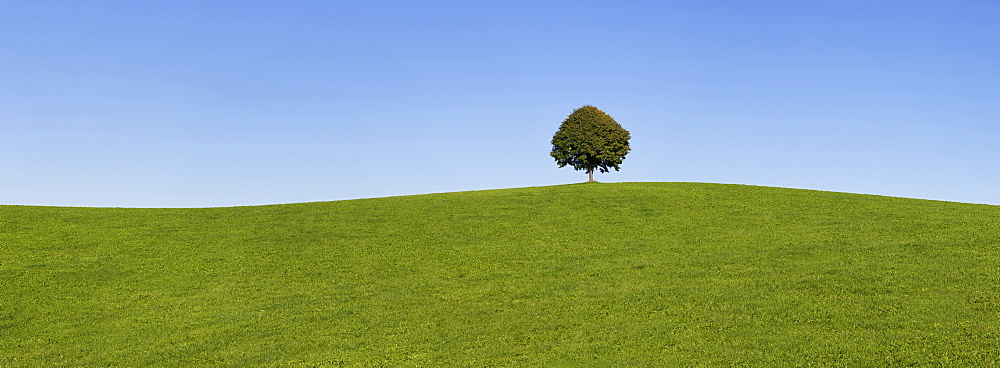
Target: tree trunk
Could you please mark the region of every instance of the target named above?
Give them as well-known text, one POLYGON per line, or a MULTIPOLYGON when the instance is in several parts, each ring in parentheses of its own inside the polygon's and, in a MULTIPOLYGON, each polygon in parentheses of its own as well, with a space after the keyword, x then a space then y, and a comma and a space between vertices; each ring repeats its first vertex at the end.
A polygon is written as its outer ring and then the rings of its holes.
POLYGON ((589 168, 588 171, 589 178, 588 182, 595 182, 593 172, 594 171, 593 168, 589 168))

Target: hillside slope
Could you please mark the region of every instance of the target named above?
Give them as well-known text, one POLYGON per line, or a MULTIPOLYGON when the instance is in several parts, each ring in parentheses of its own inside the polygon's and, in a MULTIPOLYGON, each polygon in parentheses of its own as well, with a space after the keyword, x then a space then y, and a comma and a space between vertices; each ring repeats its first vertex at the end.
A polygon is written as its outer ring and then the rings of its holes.
POLYGON ((999 365, 1000 351, 1000 207, 826 192, 736 185, 682 183, 621 183, 572 185, 286 205, 200 209, 115 209, 0 206, 0 366, 369 366, 734 365, 999 365))

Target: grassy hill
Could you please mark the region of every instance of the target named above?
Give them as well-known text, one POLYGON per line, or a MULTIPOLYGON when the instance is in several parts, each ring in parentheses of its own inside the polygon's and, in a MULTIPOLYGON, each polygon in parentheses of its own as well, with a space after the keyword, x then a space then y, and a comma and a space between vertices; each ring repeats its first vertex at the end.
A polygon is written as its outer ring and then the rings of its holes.
POLYGON ((127 209, 0 206, 0 367, 55 366, 409 366, 838 365, 1000 365, 1000 207, 839 193, 736 185, 681 183, 585 184, 286 205, 200 209, 127 209))

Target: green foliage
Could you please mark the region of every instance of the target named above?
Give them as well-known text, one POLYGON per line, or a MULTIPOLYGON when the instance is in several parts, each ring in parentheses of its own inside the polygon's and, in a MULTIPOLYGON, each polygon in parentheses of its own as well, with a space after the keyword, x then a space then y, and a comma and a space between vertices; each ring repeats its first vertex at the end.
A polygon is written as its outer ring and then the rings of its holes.
POLYGON ((571 166, 576 170, 586 170, 591 175, 595 169, 606 173, 611 167, 618 171, 623 160, 630 149, 629 143, 630 133, 619 125, 612 117, 593 106, 587 105, 573 111, 562 123, 552 139, 552 150, 550 154, 555 160, 559 167, 571 166))
POLYGON ((679 183, 623 183, 599 185, 571 185, 287 205, 202 209, 113 209, 0 206, 0 367, 207 366, 236 367, 513 366, 1000 366, 1000 272, 1000 207, 838 193, 735 185, 679 183))

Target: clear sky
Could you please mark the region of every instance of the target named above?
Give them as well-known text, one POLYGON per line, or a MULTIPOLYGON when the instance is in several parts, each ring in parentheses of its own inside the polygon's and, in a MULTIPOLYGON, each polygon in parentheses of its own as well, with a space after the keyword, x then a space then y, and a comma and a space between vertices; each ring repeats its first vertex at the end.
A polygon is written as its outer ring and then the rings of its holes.
POLYGON ((993 204, 1000 204, 1000 1, 807 1, 549 1, 183 1, 90 1, 6 0, 0 3, 0 204, 148 207, 198 207, 286 203, 585 182, 586 173, 556 166, 549 154, 551 136, 574 109, 590 103, 606 112, 632 133, 632 149, 619 172, 597 175, 599 181, 676 181, 751 184, 993 204))

